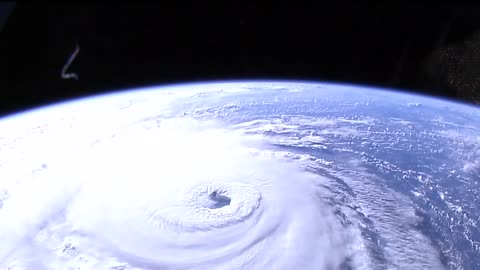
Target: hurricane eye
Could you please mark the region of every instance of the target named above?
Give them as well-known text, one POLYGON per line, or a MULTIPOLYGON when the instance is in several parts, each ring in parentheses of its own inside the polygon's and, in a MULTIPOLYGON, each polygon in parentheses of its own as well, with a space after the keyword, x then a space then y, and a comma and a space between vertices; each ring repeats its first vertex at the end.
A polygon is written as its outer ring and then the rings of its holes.
POLYGON ((230 205, 231 200, 232 199, 227 196, 219 194, 217 191, 212 191, 208 196, 208 197, 210 204, 206 205, 206 207, 214 209, 217 208, 219 208, 230 205))

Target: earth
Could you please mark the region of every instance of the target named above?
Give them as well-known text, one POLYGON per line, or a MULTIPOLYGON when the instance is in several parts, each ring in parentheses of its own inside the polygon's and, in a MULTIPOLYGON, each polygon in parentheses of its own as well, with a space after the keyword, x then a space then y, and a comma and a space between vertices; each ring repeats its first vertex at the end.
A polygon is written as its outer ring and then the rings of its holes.
POLYGON ((132 89, 55 104, 8 116, 0 120, 0 269, 112 269, 343 269, 480 269, 480 108, 469 105, 392 90, 350 85, 292 81, 238 81, 182 84, 132 89))

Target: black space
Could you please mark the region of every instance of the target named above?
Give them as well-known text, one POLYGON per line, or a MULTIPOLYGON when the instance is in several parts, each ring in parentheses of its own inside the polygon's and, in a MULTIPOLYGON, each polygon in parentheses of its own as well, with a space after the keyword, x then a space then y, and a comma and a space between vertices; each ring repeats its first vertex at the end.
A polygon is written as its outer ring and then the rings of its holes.
MULTIPOLYGON (((0 113, 8 113, 66 99, 128 88, 182 82, 231 79, 283 79, 327 81, 390 87, 477 103, 475 95, 480 95, 479 85, 470 83, 470 92, 448 83, 448 74, 442 73, 444 62, 432 61, 432 55, 437 50, 451 46, 461 46, 480 30, 480 4, 448 4, 349 4, 296 5, 247 3, 242 1, 218 6, 180 4, 176 6, 159 4, 16 4, 0 35, 0 88, 1 92, 0 113), (66 80, 59 77, 62 67, 74 49, 77 40, 81 51, 68 70, 79 74, 80 80, 66 80)), ((466 62, 470 73, 477 75, 479 49, 468 55, 466 62)))

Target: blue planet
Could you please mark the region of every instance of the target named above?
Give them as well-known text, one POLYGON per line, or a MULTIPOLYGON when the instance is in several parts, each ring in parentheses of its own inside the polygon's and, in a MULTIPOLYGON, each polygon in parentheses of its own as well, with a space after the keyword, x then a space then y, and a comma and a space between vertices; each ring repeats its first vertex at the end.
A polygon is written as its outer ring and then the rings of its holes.
POLYGON ((480 108, 462 103, 389 89, 366 86, 302 81, 259 81, 252 80, 193 83, 137 88, 63 102, 0 118, 0 269, 93 269, 97 270, 218 269, 342 269, 455 269, 480 270, 480 108))

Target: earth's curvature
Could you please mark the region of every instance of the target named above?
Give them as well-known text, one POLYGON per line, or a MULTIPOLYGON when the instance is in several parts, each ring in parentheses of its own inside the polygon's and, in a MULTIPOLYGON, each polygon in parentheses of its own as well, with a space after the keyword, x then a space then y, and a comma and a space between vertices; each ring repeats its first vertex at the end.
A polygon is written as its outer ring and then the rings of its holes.
POLYGON ((244 81, 217 83, 189 84, 138 89, 62 103, 0 119, 0 269, 118 269, 276 269, 480 269, 480 108, 433 98, 358 86, 302 82, 244 81))

